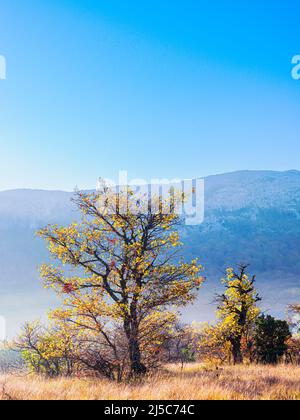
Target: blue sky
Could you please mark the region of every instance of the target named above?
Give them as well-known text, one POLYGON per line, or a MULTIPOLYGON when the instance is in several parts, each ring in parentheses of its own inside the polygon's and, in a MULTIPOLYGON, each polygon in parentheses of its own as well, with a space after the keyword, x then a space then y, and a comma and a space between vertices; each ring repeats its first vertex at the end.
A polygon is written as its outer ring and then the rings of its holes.
POLYGON ((300 4, 295 1, 210 1, 188 0, 183 1, 83 0, 0 0, 0 53, 7 59, 7 80, 0 82, 0 124, 1 166, 0 189, 25 188, 66 189, 94 187, 99 176, 116 178, 119 170, 128 170, 130 178, 187 178, 244 169, 268 169, 277 170, 300 169, 300 82, 291 78, 291 58, 300 52, 300 4))

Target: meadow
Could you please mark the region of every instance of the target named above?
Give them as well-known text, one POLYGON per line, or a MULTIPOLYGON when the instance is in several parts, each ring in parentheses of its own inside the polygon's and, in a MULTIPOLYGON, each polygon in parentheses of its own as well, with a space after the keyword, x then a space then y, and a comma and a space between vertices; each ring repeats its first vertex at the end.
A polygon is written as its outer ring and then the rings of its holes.
POLYGON ((230 366, 219 368, 209 368, 201 364, 191 364, 181 369, 181 365, 168 365, 161 372, 148 377, 141 382, 136 384, 116 383, 104 380, 99 380, 72 378, 65 378, 49 380, 35 376, 8 375, 0 377, 0 399, 5 400, 300 400, 300 366, 282 365, 274 366, 230 366))

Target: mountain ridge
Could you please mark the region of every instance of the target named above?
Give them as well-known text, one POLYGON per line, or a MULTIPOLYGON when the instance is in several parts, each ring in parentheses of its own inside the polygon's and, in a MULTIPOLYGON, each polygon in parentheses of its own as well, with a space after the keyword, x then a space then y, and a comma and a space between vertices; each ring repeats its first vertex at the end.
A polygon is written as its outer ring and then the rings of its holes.
MULTIPOLYGON (((282 175, 287 174, 296 174, 300 175, 300 170, 294 169, 284 170, 280 171, 274 170, 237 170, 228 172, 224 172, 217 174, 209 175, 200 177, 196 177, 196 179, 207 179, 221 177, 234 175, 241 174, 282 174, 282 175)), ((1 193, 14 192, 45 192, 62 193, 73 194, 74 191, 69 191, 61 189, 54 189, 32 188, 12 188, 8 189, 0 190, 0 195, 1 193)), ((87 191, 91 191, 94 189, 82 189, 87 191)), ((75 191, 75 186, 74 189, 75 191)))

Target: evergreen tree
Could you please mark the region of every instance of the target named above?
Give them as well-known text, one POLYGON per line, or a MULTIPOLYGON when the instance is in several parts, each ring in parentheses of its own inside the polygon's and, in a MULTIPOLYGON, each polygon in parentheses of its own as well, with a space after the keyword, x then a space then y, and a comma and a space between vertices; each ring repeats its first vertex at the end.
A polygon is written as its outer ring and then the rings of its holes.
POLYGON ((284 355, 288 348, 287 344, 287 340, 291 337, 291 335, 288 323, 286 321, 278 320, 270 316, 265 316, 263 315, 258 318, 256 322, 256 327, 254 336, 254 340, 258 361, 263 363, 270 364, 277 364, 280 358, 284 355))

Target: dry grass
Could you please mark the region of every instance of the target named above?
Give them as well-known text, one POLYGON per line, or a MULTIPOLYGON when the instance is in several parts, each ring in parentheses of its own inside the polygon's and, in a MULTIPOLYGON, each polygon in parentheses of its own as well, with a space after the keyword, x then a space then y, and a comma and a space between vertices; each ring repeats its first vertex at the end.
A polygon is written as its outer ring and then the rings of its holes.
POLYGON ((145 399, 150 400, 246 400, 300 400, 300 367, 286 366, 271 367, 257 366, 226 367, 219 370, 209 369, 200 364, 188 365, 182 372, 179 366, 169 365, 164 372, 148 378, 139 384, 117 384, 102 380, 65 379, 47 380, 35 377, 20 377, 14 376, 0 377, 0 400, 2 395, 2 399, 23 400, 137 400, 145 399))

